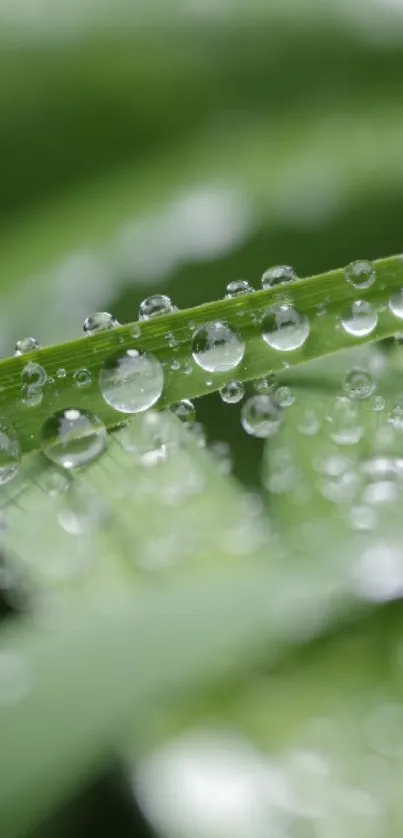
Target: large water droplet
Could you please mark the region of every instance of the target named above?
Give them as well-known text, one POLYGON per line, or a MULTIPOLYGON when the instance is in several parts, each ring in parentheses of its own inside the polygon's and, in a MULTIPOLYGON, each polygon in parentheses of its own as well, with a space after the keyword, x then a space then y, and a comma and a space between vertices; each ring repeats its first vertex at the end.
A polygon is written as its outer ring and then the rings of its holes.
POLYGON ((267 395, 257 395, 248 399, 243 406, 241 412, 241 423, 245 431, 250 435, 261 438, 271 437, 276 433, 279 427, 281 418, 280 409, 274 399, 267 395))
POLYGON ((304 314, 299 312, 291 305, 287 303, 282 304, 275 305, 266 310, 263 322, 263 337, 265 341, 271 348, 281 351, 291 351, 297 349, 303 345, 309 336, 310 330, 309 318, 304 314))
POLYGON ((352 303, 344 312, 341 319, 342 325, 345 331, 353 337, 363 337, 372 333, 377 326, 378 318, 376 311, 372 305, 366 301, 360 300, 352 303))
POLYGON ((139 309, 139 320, 147 320, 161 315, 173 313, 178 310, 176 306, 174 306, 170 297, 160 294, 156 294, 144 299, 141 303, 139 309))
POLYGON ((294 270, 291 266, 283 265, 279 265, 270 268, 263 273, 261 281, 263 289, 269 289, 281 284, 291 282, 296 280, 297 276, 294 270))
POLYGON ((39 344, 37 340, 33 337, 27 337, 17 341, 14 354, 16 356, 20 356, 34 351, 39 349, 39 344))
POLYGON ((374 267, 370 261, 358 260, 351 263, 346 267, 344 272, 346 281, 355 288, 359 289, 363 289, 371 287, 375 281, 376 277, 376 273, 374 267))
POLYGON ((43 367, 38 364, 34 362, 30 362, 26 364, 21 372, 21 380, 23 385, 38 388, 42 387, 45 384, 47 377, 46 373, 43 367))
POLYGON ((124 353, 107 360, 100 372, 99 377, 100 390, 105 401, 116 410, 120 412, 133 414, 145 411, 156 403, 162 394, 164 381, 162 365, 152 354, 132 349, 124 353))
POLYGON ((204 370, 215 373, 229 371, 237 367, 244 357, 245 345, 235 331, 226 324, 218 321, 205 324, 197 330, 193 337, 192 350, 193 357, 196 363, 204 370))
POLYGON ((369 373, 365 370, 357 367, 350 370, 343 379, 343 389, 348 396, 352 399, 356 399, 361 400, 369 398, 373 393, 375 388, 375 384, 369 373))
POLYGON ((19 470, 21 457, 20 446, 17 438, 11 435, 4 429, 0 429, 0 485, 3 485, 16 476, 19 470))
POLYGON ((220 390, 220 395, 223 402, 230 404, 234 404, 240 402, 244 396, 245 391, 244 386, 240 381, 233 380, 227 383, 222 386, 220 390))
POLYGON ((185 399, 181 401, 172 405, 170 409, 182 422, 186 424, 196 422, 196 409, 193 402, 190 400, 185 399))
POLYGON ((91 336, 101 332, 110 330, 120 325, 114 316, 108 312, 96 312, 86 318, 83 325, 83 329, 86 334, 91 336))
POLYGON ((403 319, 403 288, 402 288, 392 293, 389 299, 389 308, 393 315, 400 319, 403 319))
POLYGON ((58 465, 68 469, 86 466, 100 456, 105 449, 107 438, 105 425, 98 417, 87 411, 70 408, 56 413, 45 422, 42 429, 41 442, 43 451, 47 458, 58 465))
POLYGON ((254 291, 253 287, 245 280, 237 280, 229 283, 226 287, 226 292, 225 297, 228 299, 233 298, 247 294, 253 293, 254 291))

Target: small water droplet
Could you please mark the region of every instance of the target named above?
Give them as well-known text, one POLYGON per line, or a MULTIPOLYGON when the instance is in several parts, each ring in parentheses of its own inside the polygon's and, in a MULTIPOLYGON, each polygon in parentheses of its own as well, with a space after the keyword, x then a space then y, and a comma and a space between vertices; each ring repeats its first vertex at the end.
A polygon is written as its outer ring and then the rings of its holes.
POLYGON ((371 262, 363 260, 358 260, 349 264, 345 269, 344 275, 347 282, 357 289, 363 289, 371 287, 374 283, 376 278, 376 273, 373 265, 371 262))
POLYGON ((42 401, 43 397, 43 392, 41 388, 33 385, 23 388, 21 400, 25 406, 30 407, 36 407, 40 405, 42 401))
POLYGON ((247 294, 253 293, 254 291, 253 287, 245 280, 237 280, 231 282, 227 284, 225 298, 229 299, 233 298, 247 294))
POLYGON ((354 337, 363 337, 372 333, 376 327, 378 322, 378 316, 373 306, 368 301, 359 300, 352 303, 344 312, 341 318, 341 322, 345 332, 354 337))
POLYGON ((183 367, 183 373, 186 375, 190 375, 193 373, 193 369, 191 365, 189 363, 185 363, 183 367))
POLYGON ((279 265, 270 268, 263 273, 261 281, 262 287, 266 290, 282 284, 292 282, 296 280, 297 276, 293 268, 287 265, 279 265))
POLYGON ((39 349, 39 344, 37 340, 33 337, 27 337, 17 341, 14 354, 16 356, 20 356, 34 351, 39 349))
POLYGON ((279 406, 283 408, 289 407, 293 405, 295 401, 295 397, 291 389, 286 386, 282 386, 277 389, 275 393, 275 398, 279 406))
POLYGON ((280 425, 281 417, 280 409, 275 400, 268 395, 256 395, 248 399, 243 406, 241 412, 241 423, 245 431, 250 435, 261 438, 271 437, 276 433, 280 425))
POLYGON ((229 371, 237 367, 243 359, 245 349, 245 345, 235 331, 226 324, 218 321, 205 324, 196 331, 193 337, 192 350, 193 357, 196 363, 204 370, 210 372, 224 372, 229 371))
POLYGON ((221 397, 222 401, 229 404, 234 404, 238 403, 243 399, 245 392, 244 385, 239 381, 236 380, 225 383, 221 388, 219 392, 221 397))
POLYGON ((330 436, 333 441, 340 445, 355 445, 363 436, 364 430, 359 421, 359 417, 356 405, 347 396, 340 396, 335 399, 329 412, 326 417, 331 427, 330 436))
POLYGON ((316 413, 313 409, 309 408, 305 408, 297 421, 297 430, 302 434, 308 436, 315 436, 318 432, 320 428, 320 422, 316 413))
POLYGON ((16 476, 19 470, 21 457, 20 446, 17 438, 9 434, 9 432, 4 429, 0 429, 0 485, 3 485, 16 476))
POLYGON ((172 313, 178 310, 176 306, 173 305, 172 301, 167 295, 155 294, 143 300, 140 305, 139 310, 139 320, 148 320, 158 316, 172 313))
POLYGON ((263 337, 266 343, 273 349, 280 351, 292 351, 297 349, 305 343, 310 333, 310 326, 308 317, 298 311, 291 305, 287 303, 273 306, 266 310, 263 322, 263 337))
POLYGON ((344 377, 342 385, 344 392, 352 399, 362 400, 370 398, 373 393, 375 388, 375 384, 369 373, 365 370, 357 367, 350 370, 344 377))
POLYGON ((136 339, 139 339, 141 335, 141 328, 139 324, 137 322, 133 327, 131 331, 132 337, 136 339))
POLYGON ((42 451, 51 461, 64 468, 69 469, 86 466, 100 456, 106 448, 107 437, 105 425, 97 416, 87 411, 70 408, 56 413, 45 422, 42 429, 41 439, 42 451))
POLYGON ((99 381, 101 393, 106 403, 119 412, 131 414, 138 413, 146 410, 155 404, 162 394, 164 381, 162 365, 153 354, 131 349, 120 355, 107 359, 99 375, 99 381))
POLYGON ((120 324, 112 314, 108 312, 96 312, 86 318, 83 325, 84 333, 90 336, 97 334, 101 332, 110 330, 120 325, 120 324))
POLYGON ((86 387, 90 385, 92 381, 92 377, 90 371, 87 369, 83 368, 77 370, 74 374, 73 379, 74 377, 74 382, 77 387, 80 388, 86 387))
POLYGON ((389 308, 393 315, 400 319, 403 319, 403 288, 402 288, 392 293, 389 299, 389 308))
POLYGON ((173 359, 171 362, 170 367, 172 371, 179 371, 181 367, 180 361, 176 359, 173 359))
POLYGON ((385 400, 383 396, 379 394, 375 394, 377 395, 374 395, 371 401, 371 408, 374 412, 383 411, 385 407, 385 400))
POLYGON ((262 378, 253 381, 253 388, 257 394, 268 394, 272 393, 277 386, 277 376, 273 373, 269 373, 268 375, 262 378))
POLYGON ((59 379, 63 379, 67 376, 67 372, 66 369, 62 368, 59 368, 57 371, 57 376, 59 379))
POLYGON ((38 364, 34 362, 30 362, 26 364, 21 372, 21 380, 23 385, 30 386, 39 387, 43 387, 46 382, 47 376, 45 371, 43 367, 38 364))
POLYGON ((189 400, 185 399, 181 401, 172 405, 170 409, 181 421, 187 424, 192 423, 196 421, 196 409, 193 402, 189 400))

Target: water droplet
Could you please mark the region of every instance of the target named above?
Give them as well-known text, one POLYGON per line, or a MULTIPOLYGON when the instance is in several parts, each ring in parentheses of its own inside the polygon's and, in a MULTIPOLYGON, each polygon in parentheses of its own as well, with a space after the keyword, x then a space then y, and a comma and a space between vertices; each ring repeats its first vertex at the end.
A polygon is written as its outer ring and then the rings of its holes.
POLYGON ((294 270, 291 266, 283 265, 279 265, 270 268, 263 273, 261 281, 263 289, 269 289, 281 284, 292 282, 296 280, 297 276, 294 270))
POLYGON ((291 305, 287 303, 272 306, 272 307, 266 310, 263 322, 263 337, 266 343, 273 349, 281 351, 290 351, 295 350, 302 346, 308 338, 310 331, 310 326, 308 317, 298 311, 291 305))
POLYGON ((33 337, 27 337, 17 341, 14 354, 16 356, 20 356, 34 351, 39 349, 39 344, 37 340, 33 337))
POLYGON ((5 429, 0 429, 0 485, 3 485, 16 476, 19 470, 21 456, 19 443, 17 439, 9 434, 5 429))
POLYGON ((107 312, 97 312, 86 318, 83 325, 84 333, 90 336, 97 334, 101 332, 110 330, 120 325, 120 324, 113 315, 107 312))
POLYGON ((277 389, 275 393, 275 398, 279 406, 283 408, 289 407, 293 405, 295 401, 295 397, 291 389, 286 386, 282 386, 277 389))
POLYGON ((374 267, 370 261, 358 260, 349 264, 345 269, 344 275, 347 282, 357 289, 363 289, 371 287, 375 281, 376 277, 376 273, 374 267))
POLYGON ((41 387, 45 384, 47 377, 46 373, 43 367, 38 364, 34 362, 30 362, 25 365, 21 373, 21 380, 23 385, 29 386, 33 386, 37 388, 41 387))
POLYGON ((240 381, 235 380, 227 383, 222 386, 220 390, 220 395, 223 402, 230 404, 234 404, 239 402, 243 399, 245 391, 244 386, 240 381))
POLYGON ((76 371, 73 376, 75 385, 79 388, 82 388, 90 385, 92 381, 92 377, 90 371, 87 369, 83 368, 76 371))
POLYGON ((105 401, 116 410, 120 412, 133 414, 145 411, 156 403, 162 394, 164 381, 162 365, 152 354, 131 349, 124 353, 107 360, 100 372, 99 377, 100 390, 105 401))
POLYGON ((257 395, 248 399, 243 406, 241 412, 241 423, 245 431, 250 435, 261 438, 271 437, 276 433, 279 427, 281 418, 280 409, 275 400, 268 395, 257 395))
POLYGON ((205 324, 196 331, 193 337, 192 350, 193 357, 196 363, 204 370, 210 372, 224 372, 229 371, 237 367, 243 359, 245 349, 245 345, 236 332, 226 324, 218 321, 205 324))
POLYGON ((42 450, 48 459, 60 466, 69 469, 86 466, 100 456, 106 447, 107 438, 105 424, 96 416, 88 411, 71 408, 56 413, 43 424, 41 439, 42 450))
POLYGON ((225 298, 229 299, 248 294, 255 292, 253 288, 246 280, 237 280, 229 283, 226 287, 226 291, 225 298))
POLYGON ((369 302, 360 300, 352 303, 344 312, 341 318, 341 322, 345 332, 354 337, 363 337, 372 333, 376 327, 378 322, 378 317, 374 308, 369 302))
POLYGON ((27 407, 36 407, 41 404, 43 397, 43 390, 39 387, 33 386, 29 386, 23 388, 21 400, 27 407))
POLYGON ((139 320, 147 320, 158 316, 172 313, 178 310, 176 306, 174 306, 170 298, 166 295, 156 294, 145 299, 141 302, 139 310, 139 320))
POLYGON ((303 411, 298 420, 297 426, 297 430, 302 434, 308 436, 315 436, 318 432, 320 428, 320 422, 316 413, 313 409, 309 408, 303 409, 303 411))
POLYGON ((342 396, 336 398, 329 412, 326 417, 331 426, 330 438, 339 445, 355 445, 363 436, 364 430, 359 421, 359 417, 357 407, 348 397, 342 396))
POLYGON ((139 324, 135 324, 132 329, 131 333, 133 338, 137 339, 140 338, 141 334, 141 328, 139 324))
POLYGON ((393 315, 400 319, 403 319, 403 288, 402 288, 392 293, 389 299, 389 308, 393 315))
POLYGON ((375 394, 371 402, 371 408, 374 412, 383 411, 385 407, 385 400, 383 396, 379 394, 375 394))
POLYGON ((257 394, 268 394, 272 393, 277 386, 277 376, 273 373, 269 373, 267 376, 253 381, 253 388, 257 394))
POLYGON ((67 376, 67 372, 66 369, 62 368, 59 368, 57 371, 57 376, 59 379, 63 379, 67 376))
POLYGON ((56 497, 60 495, 70 487, 71 479, 66 472, 53 467, 49 467, 45 471, 41 480, 41 484, 46 492, 52 497, 56 497))
POLYGON ((187 424, 192 423, 196 421, 196 409, 192 401, 185 399, 181 401, 172 405, 170 409, 181 421, 187 424))
POLYGON ((369 398, 373 393, 375 388, 375 384, 370 375, 366 370, 357 367, 350 370, 343 379, 343 390, 349 397, 351 399, 363 400, 369 398))
POLYGON ((183 373, 186 375, 190 375, 193 373, 193 369, 190 363, 185 363, 183 367, 183 373))
POLYGON ((172 371, 176 371, 180 370, 181 366, 180 361, 176 359, 173 359, 170 365, 170 367, 172 371))

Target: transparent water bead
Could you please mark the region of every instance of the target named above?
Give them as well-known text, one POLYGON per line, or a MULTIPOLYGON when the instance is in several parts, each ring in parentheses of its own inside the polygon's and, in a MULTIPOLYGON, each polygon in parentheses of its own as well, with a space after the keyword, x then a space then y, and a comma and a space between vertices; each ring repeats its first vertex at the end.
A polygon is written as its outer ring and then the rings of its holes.
POLYGON ((47 379, 47 375, 44 368, 35 362, 30 362, 26 364, 21 372, 21 381, 23 385, 38 388, 43 387, 47 379))
POLYGON ((350 370, 343 379, 343 391, 352 399, 362 400, 370 398, 375 389, 375 384, 369 373, 365 370, 357 367, 350 370))
POLYGON ((43 397, 43 391, 41 388, 34 385, 30 386, 24 387, 22 393, 21 400, 25 406, 30 407, 36 407, 40 405, 42 401, 43 397))
POLYGON ((341 319, 341 322, 345 332, 354 337, 364 337, 372 333, 376 328, 378 321, 378 316, 376 311, 370 302, 359 300, 352 303, 344 312, 341 319))
POLYGON ((39 344, 37 340, 33 337, 27 337, 17 341, 14 354, 16 356, 20 356, 34 351, 39 349, 39 344))
POLYGON ((219 392, 221 397, 222 401, 228 404, 234 404, 238 403, 243 399, 245 392, 244 385, 239 381, 236 380, 225 383, 221 388, 219 392))
POLYGON ((152 353, 131 349, 121 354, 107 359, 99 374, 99 380, 100 390, 105 402, 119 412, 130 414, 139 413, 146 410, 155 404, 162 395, 164 383, 164 379, 162 365, 152 353))
POLYGON ((196 409, 194 404, 191 400, 185 399, 181 401, 172 405, 171 405, 170 409, 183 423, 187 424, 192 423, 196 421, 196 409))
POLYGON ((283 408, 289 407, 293 405, 295 401, 295 396, 291 389, 286 386, 282 386, 277 389, 275 393, 275 399, 278 405, 283 408))
POLYGON ((110 330, 120 325, 120 324, 112 314, 108 312, 96 312, 86 318, 83 325, 84 333, 90 336, 106 331, 110 330))
POLYGON ((358 260, 351 263, 345 268, 344 275, 347 282, 357 289, 365 289, 371 287, 374 283, 376 279, 376 274, 374 266, 371 262, 363 260, 358 260))
POLYGON ((274 399, 268 395, 256 395, 248 399, 243 406, 241 412, 241 424, 245 431, 250 435, 255 437, 264 438, 274 436, 280 426, 281 416, 280 408, 274 399))
POLYGON ((277 286, 281 284, 292 282, 296 280, 297 276, 294 270, 291 266, 283 265, 278 265, 270 268, 263 273, 261 281, 262 287, 266 290, 277 286))
POLYGON ((141 303, 139 309, 139 320, 148 320, 161 315, 173 313, 179 309, 173 304, 171 298, 165 295, 157 294, 144 299, 141 303))
POLYGON ((253 293, 254 291, 253 287, 245 280, 237 280, 229 283, 226 287, 226 291, 225 298, 228 299, 233 298, 247 294, 253 293))
POLYGON ((330 436, 333 441, 340 445, 353 445, 358 443, 362 438, 364 434, 364 428, 360 422, 357 405, 345 396, 338 396, 334 401, 327 415, 327 420, 330 424, 330 436))
POLYGON ((90 385, 92 381, 92 377, 90 371, 87 369, 84 368, 76 370, 73 377, 75 386, 79 388, 86 387, 90 385))
POLYGON ((304 344, 309 336, 310 332, 310 325, 308 317, 294 308, 291 304, 283 303, 284 304, 275 305, 266 310, 263 322, 263 327, 262 334, 265 341, 272 349, 285 352, 296 350, 304 344))
POLYGON ((217 321, 205 324, 198 329, 193 336, 192 353, 194 361, 204 370, 212 373, 229 371, 236 368, 244 358, 245 344, 234 330, 225 323, 217 321))
POLYGON ((42 429, 41 440, 42 450, 46 457, 54 463, 66 469, 71 469, 86 466, 100 456, 106 448, 107 438, 105 425, 98 417, 88 411, 69 408, 56 413, 45 422, 42 429))
POLYGON ((20 446, 17 438, 12 435, 5 429, 0 429, 0 485, 3 485, 15 477, 18 472, 20 467, 21 455, 20 446))
POLYGON ((276 375, 274 373, 270 373, 265 377, 254 380, 252 384, 254 391, 259 394, 268 394, 273 392, 277 386, 278 383, 276 375))
POLYGON ((389 308, 393 315, 400 319, 403 319, 403 288, 400 289, 392 293, 389 299, 389 308))

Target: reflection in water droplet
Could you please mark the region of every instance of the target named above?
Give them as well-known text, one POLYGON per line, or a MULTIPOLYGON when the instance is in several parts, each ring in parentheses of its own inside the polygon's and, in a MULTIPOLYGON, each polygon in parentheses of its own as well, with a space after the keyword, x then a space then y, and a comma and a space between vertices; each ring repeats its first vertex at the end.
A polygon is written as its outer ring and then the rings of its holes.
POLYGON ((281 284, 292 282, 296 280, 297 276, 294 270, 291 266, 283 265, 279 265, 270 268, 263 273, 261 281, 263 289, 269 289, 281 284))
POLYGON ((182 422, 187 423, 192 423, 196 421, 196 409, 193 402, 187 399, 181 401, 172 405, 171 405, 170 409, 182 422))
POLYGON ((20 356, 31 352, 39 349, 39 344, 37 340, 33 337, 27 337, 17 341, 14 354, 16 356, 20 356))
POLYGON ((237 280, 231 282, 227 285, 226 290, 225 298, 232 298, 248 294, 255 292, 253 288, 246 280, 237 280))
POLYGON ((389 299, 389 308, 393 315, 400 319, 403 319, 403 288, 402 288, 392 293, 389 299))
POLYGON ((276 433, 280 425, 281 417, 280 409, 275 400, 268 395, 257 395, 248 399, 243 406, 241 412, 241 423, 245 431, 250 435, 261 438, 271 437, 276 433))
POLYGON ((371 262, 363 260, 357 260, 348 265, 345 269, 345 278, 347 282, 357 289, 363 289, 371 287, 375 281, 376 277, 375 269, 371 262))
POLYGON ((20 466, 21 455, 19 442, 15 437, 10 435, 9 432, 4 429, 0 429, 0 485, 3 485, 16 476, 19 470, 20 466))
POLYGON ((343 379, 343 389, 348 396, 352 399, 363 400, 369 398, 373 393, 375 388, 375 384, 370 375, 366 370, 357 367, 350 370, 343 379))
POLYGON ((275 392, 275 398, 277 402, 280 407, 284 408, 292 406, 295 402, 295 397, 290 387, 283 386, 278 388, 275 392))
POLYGON ((310 332, 310 324, 307 316, 299 312, 291 305, 287 303, 283 303, 272 307, 266 310, 263 322, 263 337, 266 343, 273 349, 286 352, 295 350, 302 346, 306 341, 310 332))
POLYGON ((148 320, 158 316, 169 314, 178 310, 176 306, 173 305, 172 301, 167 295, 155 294, 143 300, 140 305, 139 312, 139 320, 148 320))
POLYGON ((92 377, 90 372, 87 368, 77 369, 73 376, 75 385, 79 388, 86 387, 90 385, 92 381, 92 377))
POLYGON ((104 423, 91 412, 70 408, 56 413, 45 422, 42 431, 41 441, 43 453, 53 462, 60 466, 69 469, 86 466, 100 456, 106 448, 107 437, 104 423))
POLYGON ((373 306, 367 301, 360 300, 354 302, 346 309, 342 315, 341 322, 345 332, 354 337, 364 337, 372 333, 376 327, 378 322, 378 316, 373 306))
POLYGON ((114 316, 108 312, 97 312, 86 318, 83 325, 84 333, 90 336, 94 335, 98 333, 110 330, 120 325, 114 316))
POLYGON ((205 324, 197 330, 193 337, 192 350, 193 357, 195 361, 203 370, 214 373, 219 372, 225 372, 234 369, 239 365, 243 358, 245 349, 245 345, 235 331, 226 324, 218 321, 205 324))
POLYGON ((46 382, 47 376, 43 367, 34 362, 30 362, 26 364, 21 372, 21 379, 23 386, 30 387, 34 387, 38 388, 43 387, 46 382))
POLYGON ((117 411, 130 414, 138 413, 146 410, 155 404, 162 395, 164 382, 162 365, 151 353, 141 352, 132 349, 120 355, 107 359, 99 375, 99 381, 101 393, 105 401, 117 411))
POLYGON ((220 395, 223 402, 230 404, 234 404, 238 403, 243 399, 245 391, 244 386, 240 381, 235 380, 226 383, 221 387, 220 391, 220 395))

